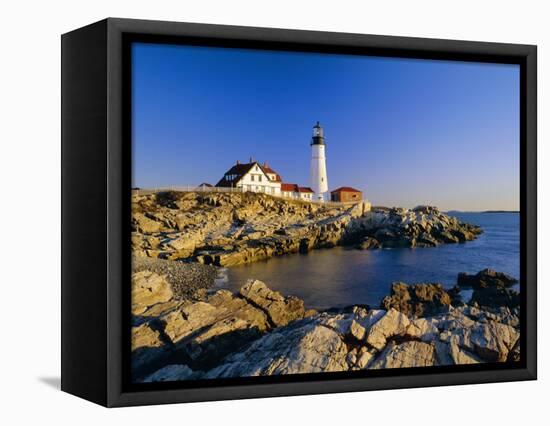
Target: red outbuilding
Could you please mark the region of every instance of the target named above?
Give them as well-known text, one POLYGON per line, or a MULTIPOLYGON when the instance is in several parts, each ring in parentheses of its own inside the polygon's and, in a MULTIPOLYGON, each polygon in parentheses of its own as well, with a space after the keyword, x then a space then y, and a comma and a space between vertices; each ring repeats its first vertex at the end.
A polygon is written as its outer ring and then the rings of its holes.
POLYGON ((331 191, 331 201, 342 202, 358 202, 362 201, 363 197, 362 192, 358 190, 351 187, 341 187, 331 191))

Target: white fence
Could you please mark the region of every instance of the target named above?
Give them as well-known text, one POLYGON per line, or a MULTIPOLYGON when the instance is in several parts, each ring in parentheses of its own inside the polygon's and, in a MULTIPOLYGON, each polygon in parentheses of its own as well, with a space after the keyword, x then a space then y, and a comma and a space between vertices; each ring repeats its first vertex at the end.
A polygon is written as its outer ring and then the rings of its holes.
POLYGON ((210 186, 188 185, 180 185, 178 186, 171 186, 152 188, 140 188, 132 190, 134 194, 139 195, 148 195, 153 193, 170 191, 181 192, 203 192, 226 193, 239 193, 243 192, 241 187, 230 188, 210 186))
MULTIPOLYGON (((171 186, 152 188, 136 188, 131 191, 136 195, 147 195, 159 192, 173 191, 176 192, 194 192, 217 193, 241 193, 245 192, 242 187, 229 188, 223 187, 192 185, 180 185, 176 186, 171 186)), ((345 207, 360 203, 364 203, 364 211, 369 211, 371 206, 369 201, 365 199, 357 202, 343 202, 327 201, 307 200, 290 197, 286 197, 279 195, 269 194, 257 191, 248 191, 251 192, 258 193, 303 203, 311 203, 322 204, 328 207, 345 207)))

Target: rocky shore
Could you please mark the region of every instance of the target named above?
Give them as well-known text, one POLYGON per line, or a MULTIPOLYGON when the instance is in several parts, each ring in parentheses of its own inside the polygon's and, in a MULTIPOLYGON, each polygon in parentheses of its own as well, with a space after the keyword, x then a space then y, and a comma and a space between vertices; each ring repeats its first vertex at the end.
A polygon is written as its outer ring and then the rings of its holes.
POLYGON ((214 286, 219 273, 219 268, 211 265, 204 265, 196 263, 182 262, 176 262, 157 258, 139 257, 132 258, 132 271, 134 275, 139 272, 145 272, 154 273, 163 277, 170 286, 174 299, 184 299, 193 300, 202 298, 206 294, 206 290, 214 286))
POLYGON ((475 239, 482 232, 479 227, 464 223, 429 206, 420 206, 411 210, 400 208, 375 208, 366 212, 364 204, 347 205, 321 204, 291 200, 255 193, 160 192, 147 195, 132 194, 132 249, 135 256, 175 260, 182 260, 209 265, 230 266, 266 259, 274 256, 342 245, 353 246, 359 249, 410 247, 429 247, 450 243, 461 243, 475 239))
POLYGON ((183 380, 342 371, 369 369, 419 367, 511 361, 519 360, 519 296, 510 286, 516 281, 512 277, 490 270, 481 271, 475 275, 459 274, 456 288, 448 292, 438 283, 417 284, 393 283, 390 292, 377 307, 356 306, 319 312, 307 308, 302 300, 273 291, 263 282, 251 279, 236 293, 225 290, 197 292, 190 298, 175 290, 168 275, 148 270, 142 265, 133 272, 132 303, 133 322, 132 333, 132 368, 134 380, 139 382, 183 380), (461 300, 458 290, 463 286, 478 292, 476 299, 467 303, 461 300), (488 297, 495 292, 504 296, 500 298, 488 297))

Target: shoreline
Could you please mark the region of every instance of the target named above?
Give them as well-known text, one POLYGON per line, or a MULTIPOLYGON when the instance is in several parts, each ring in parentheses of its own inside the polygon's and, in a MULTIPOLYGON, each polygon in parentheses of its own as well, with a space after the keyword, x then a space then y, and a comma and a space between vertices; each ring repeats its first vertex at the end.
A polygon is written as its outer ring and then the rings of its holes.
POLYGON ((480 227, 462 222, 430 206, 419 206, 413 209, 379 207, 366 211, 361 203, 349 206, 335 206, 293 201, 256 193, 226 193, 167 192, 132 196, 132 250, 136 256, 176 260, 185 260, 209 265, 232 266, 253 262, 292 253, 306 253, 312 250, 339 246, 352 247, 361 250, 372 250, 384 248, 421 247, 435 247, 442 244, 456 244, 474 240, 483 232, 480 227))
POLYGON ((222 194, 178 193, 170 192, 133 197, 132 246, 134 253, 132 283, 132 368, 134 381, 185 380, 262 375, 303 373, 514 361, 519 355, 519 294, 510 288, 518 281, 505 274, 484 270, 475 275, 459 274, 452 289, 433 282, 414 284, 392 282, 390 291, 371 306, 354 304, 341 308, 313 309, 298 297, 271 290, 269 280, 250 279, 229 291, 218 286, 224 269, 294 253, 307 253, 312 250, 341 246, 347 250, 371 250, 424 247, 463 243, 474 240, 483 232, 480 227, 463 222, 430 206, 420 206, 414 209, 380 208, 365 212, 360 205, 338 207, 291 201, 254 193, 222 194), (464 292, 471 293, 471 301, 460 300, 464 292))
POLYGON ((306 373, 328 371, 446 365, 491 362, 511 362, 519 357, 519 297, 510 287, 518 281, 504 274, 486 269, 475 275, 459 274, 456 288, 447 291, 438 284, 417 284, 393 283, 390 294, 380 300, 380 306, 353 305, 346 308, 317 311, 308 308, 301 299, 273 291, 263 282, 251 279, 237 292, 222 290, 205 292, 200 299, 176 299, 165 277, 145 270, 133 274, 133 303, 132 354, 133 376, 135 381, 182 380, 259 375, 306 373), (460 300, 457 290, 462 287, 471 288, 476 295, 474 303, 466 304, 460 300), (490 306, 479 305, 490 300, 490 306))

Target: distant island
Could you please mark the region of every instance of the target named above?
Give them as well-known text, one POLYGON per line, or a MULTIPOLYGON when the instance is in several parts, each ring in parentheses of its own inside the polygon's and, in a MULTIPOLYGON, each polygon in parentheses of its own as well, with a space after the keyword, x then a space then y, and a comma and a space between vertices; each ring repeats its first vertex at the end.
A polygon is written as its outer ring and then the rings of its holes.
POLYGON ((478 211, 480 212, 474 211, 466 211, 454 210, 450 210, 446 212, 447 214, 466 213, 483 213, 481 214, 490 213, 519 213, 519 211, 517 210, 494 210, 478 211))
POLYGON ((519 211, 515 210, 488 210, 486 211, 481 212, 483 213, 519 213, 519 211))

